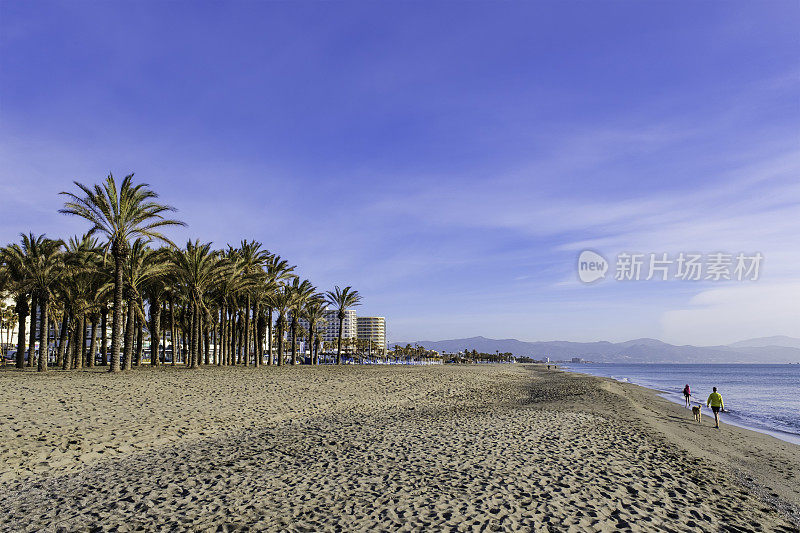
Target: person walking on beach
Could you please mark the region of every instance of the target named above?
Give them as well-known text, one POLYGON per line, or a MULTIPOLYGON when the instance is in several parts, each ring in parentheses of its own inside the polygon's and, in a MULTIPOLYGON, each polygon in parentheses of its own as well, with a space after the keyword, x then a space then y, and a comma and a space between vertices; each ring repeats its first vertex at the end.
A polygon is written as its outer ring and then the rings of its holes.
POLYGON ((686 385, 683 390, 683 394, 685 398, 685 407, 688 408, 690 407, 690 400, 691 392, 689 384, 686 384, 686 385))
POLYGON ((709 396, 707 400, 707 407, 711 408, 714 414, 715 420, 715 428, 719 428, 719 413, 720 411, 724 412, 724 403, 721 395, 717 392, 717 388, 713 386, 713 392, 709 396))

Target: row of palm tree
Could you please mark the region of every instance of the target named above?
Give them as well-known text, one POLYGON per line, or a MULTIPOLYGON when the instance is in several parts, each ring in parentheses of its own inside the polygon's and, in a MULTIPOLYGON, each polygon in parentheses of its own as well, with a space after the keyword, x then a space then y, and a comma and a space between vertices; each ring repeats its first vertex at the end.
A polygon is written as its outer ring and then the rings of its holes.
POLYGON ((18 331, 16 365, 22 369, 25 363, 26 319, 31 316, 27 364, 46 371, 51 353, 61 369, 94 366, 99 351, 101 363, 114 373, 143 364, 145 330, 150 338, 150 365, 183 360, 191 369, 203 365, 250 365, 298 363, 298 342, 302 337, 311 349, 311 364, 319 364, 321 333, 329 305, 336 309, 339 329, 336 363, 342 363, 342 333, 346 309, 360 304, 361 296, 349 286, 321 293, 307 280, 302 280, 286 260, 264 248, 260 242, 243 240, 237 248, 213 249, 211 244, 195 240, 179 248, 161 231, 184 223, 170 217, 175 208, 158 202, 158 195, 145 184, 134 184, 131 174, 118 185, 111 174, 105 181, 91 187, 75 182, 78 192, 63 192, 67 200, 60 212, 87 220, 91 226, 85 235, 63 240, 22 233, 21 240, 0 250, 0 296, 13 298, 18 331), (168 359, 166 336, 171 340, 171 355, 168 359), (35 345, 37 330, 40 352, 37 359, 35 345), (107 334, 109 317, 111 334, 109 351, 107 334), (283 342, 291 343, 287 354, 283 342), (87 352, 86 331, 90 338, 87 352))
POLYGON ((8 305, 4 302, 0 302, 0 356, 2 356, 2 364, 5 365, 6 348, 11 342, 11 337, 13 330, 16 326, 17 322, 17 317, 12 306, 8 305))
POLYGON ((398 361, 415 362, 440 362, 441 358, 440 354, 434 350, 427 349, 420 345, 416 344, 415 345, 407 344, 404 346, 394 344, 389 352, 391 357, 398 361))

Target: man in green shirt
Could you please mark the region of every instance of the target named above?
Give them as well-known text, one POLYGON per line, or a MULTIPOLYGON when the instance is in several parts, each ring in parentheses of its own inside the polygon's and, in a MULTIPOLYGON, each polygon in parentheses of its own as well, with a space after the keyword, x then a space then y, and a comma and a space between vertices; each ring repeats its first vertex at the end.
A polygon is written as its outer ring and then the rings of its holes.
POLYGON ((715 428, 719 428, 719 413, 720 411, 724 412, 724 403, 721 395, 717 392, 717 388, 713 386, 713 392, 709 396, 707 400, 707 407, 711 408, 714 414, 715 420, 715 428))

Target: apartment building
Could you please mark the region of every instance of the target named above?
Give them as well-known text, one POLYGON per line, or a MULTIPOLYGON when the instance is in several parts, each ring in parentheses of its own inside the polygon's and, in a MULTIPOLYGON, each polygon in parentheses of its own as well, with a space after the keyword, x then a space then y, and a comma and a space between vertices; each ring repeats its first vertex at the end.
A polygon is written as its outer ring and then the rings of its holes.
POLYGON ((386 326, 385 317, 357 317, 357 338, 361 340, 368 340, 374 342, 373 353, 380 353, 385 355, 387 350, 386 339, 386 326))

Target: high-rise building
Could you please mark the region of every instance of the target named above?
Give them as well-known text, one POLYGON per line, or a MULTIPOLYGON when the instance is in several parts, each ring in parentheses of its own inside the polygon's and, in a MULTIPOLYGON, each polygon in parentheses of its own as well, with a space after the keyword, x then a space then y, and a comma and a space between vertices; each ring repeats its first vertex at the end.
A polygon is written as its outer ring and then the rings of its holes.
POLYGON ((374 343, 373 347, 374 353, 386 354, 387 347, 386 342, 386 326, 384 317, 357 317, 357 338, 360 340, 368 340, 374 343))
MULTIPOLYGON (((327 310, 325 314, 325 323, 320 329, 323 335, 323 341, 337 341, 339 333, 339 322, 337 310, 327 310)), ((352 309, 345 310, 345 317, 343 323, 343 338, 357 338, 357 322, 356 311, 352 309)))
MULTIPOLYGON (((357 317, 355 309, 350 309, 345 312, 343 327, 343 339, 371 340, 373 353, 387 354, 385 317, 357 317)), ((325 314, 324 320, 318 326, 322 341, 336 343, 338 339, 339 329, 338 311, 334 309, 328 309, 325 314)), ((301 328, 308 330, 309 324, 305 319, 301 318, 297 321, 301 328)), ((287 314, 287 330, 284 334, 288 335, 288 325, 291 320, 291 314, 287 314)))

